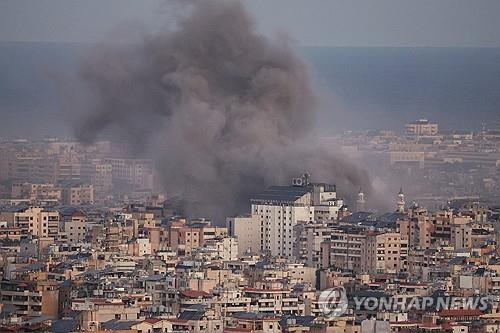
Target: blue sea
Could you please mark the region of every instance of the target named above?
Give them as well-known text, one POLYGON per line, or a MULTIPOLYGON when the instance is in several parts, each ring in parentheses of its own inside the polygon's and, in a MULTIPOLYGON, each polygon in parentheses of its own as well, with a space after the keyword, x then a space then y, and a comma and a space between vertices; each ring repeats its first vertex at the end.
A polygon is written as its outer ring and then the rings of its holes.
MULTIPOLYGON (((500 115, 500 49, 490 48, 358 48, 310 47, 297 50, 310 66, 321 102, 317 123, 323 133, 329 134, 342 129, 402 129, 406 122, 420 118, 426 118, 439 122, 441 128, 473 130, 491 122, 500 115)), ((89 45, 63 43, 42 43, 2 42, 0 46, 0 131, 0 137, 10 137, 58 135, 70 135, 71 107, 61 103, 62 86, 66 76, 75 76, 81 55, 88 51, 89 45), (24 127, 15 126, 22 120, 24 127)))

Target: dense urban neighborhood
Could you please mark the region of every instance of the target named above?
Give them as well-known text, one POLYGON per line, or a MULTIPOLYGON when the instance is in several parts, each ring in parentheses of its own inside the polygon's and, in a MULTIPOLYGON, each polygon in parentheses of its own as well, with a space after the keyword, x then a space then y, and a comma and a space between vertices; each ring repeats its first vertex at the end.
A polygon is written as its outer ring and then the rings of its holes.
POLYGON ((498 202, 500 132, 492 130, 467 134, 440 134, 437 124, 421 120, 407 125, 405 133, 345 134, 339 144, 347 150, 367 151, 382 156, 390 171, 411 173, 416 185, 405 185, 386 199, 392 201, 392 209, 385 211, 371 207, 371 198, 360 189, 351 204, 340 197, 334 184, 314 182, 316 176, 305 173, 290 180, 288 184, 274 184, 249 198, 247 210, 222 221, 187 214, 180 199, 158 190, 156 169, 152 160, 129 158, 110 142, 104 141, 89 145, 53 139, 40 141, 2 140, 0 172, 2 196, 0 211, 1 297, 0 331, 69 332, 81 331, 108 332, 488 332, 497 332, 499 326, 500 264, 497 246, 500 221, 500 206, 498 202), (419 201, 420 190, 434 172, 447 174, 456 181, 429 184, 427 199, 419 201), (471 177, 485 177, 473 188, 467 189, 471 177), (413 200, 407 200, 407 191, 412 193, 413 200), (432 199, 436 205, 425 205, 432 199))

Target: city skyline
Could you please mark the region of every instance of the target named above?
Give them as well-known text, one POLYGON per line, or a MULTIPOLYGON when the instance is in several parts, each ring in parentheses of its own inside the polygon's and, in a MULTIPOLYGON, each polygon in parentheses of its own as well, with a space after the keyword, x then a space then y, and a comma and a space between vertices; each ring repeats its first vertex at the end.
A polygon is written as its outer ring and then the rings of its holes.
POLYGON ((500 2, 455 0, 304 1, 296 0, 37 0, 0 0, 0 332, 119 333, 500 333, 500 39, 500 2))

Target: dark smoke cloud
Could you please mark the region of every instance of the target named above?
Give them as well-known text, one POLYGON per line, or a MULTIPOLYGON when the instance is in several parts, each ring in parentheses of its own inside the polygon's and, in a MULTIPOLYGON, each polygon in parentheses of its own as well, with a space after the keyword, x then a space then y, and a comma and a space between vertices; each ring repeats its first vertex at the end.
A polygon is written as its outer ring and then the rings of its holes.
POLYGON ((139 46, 100 46, 83 66, 82 76, 91 91, 92 109, 77 126, 77 136, 83 141, 91 141, 102 135, 111 135, 128 144, 134 152, 153 157, 157 162, 159 173, 167 193, 180 195, 186 200, 188 213, 220 217, 235 213, 248 206, 248 198, 273 183, 288 183, 291 177, 306 171, 310 172, 314 180, 335 182, 347 193, 355 193, 361 185, 369 194, 371 187, 367 174, 350 163, 332 147, 320 146, 314 136, 315 111, 317 104, 306 66, 293 52, 286 38, 269 39, 256 33, 253 21, 239 2, 218 0, 193 2, 189 14, 180 19, 175 30, 148 36, 139 46))

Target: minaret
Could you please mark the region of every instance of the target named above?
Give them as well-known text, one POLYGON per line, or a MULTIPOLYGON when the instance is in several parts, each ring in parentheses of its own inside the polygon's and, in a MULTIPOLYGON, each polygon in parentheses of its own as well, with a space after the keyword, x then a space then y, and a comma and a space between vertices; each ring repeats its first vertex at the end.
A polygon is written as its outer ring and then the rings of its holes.
POLYGON ((361 188, 360 188, 357 196, 356 207, 357 212, 360 212, 365 210, 365 203, 364 194, 361 188))
POLYGON ((397 197, 397 212, 403 213, 405 209, 405 197, 403 192, 402 187, 401 187, 397 197))

